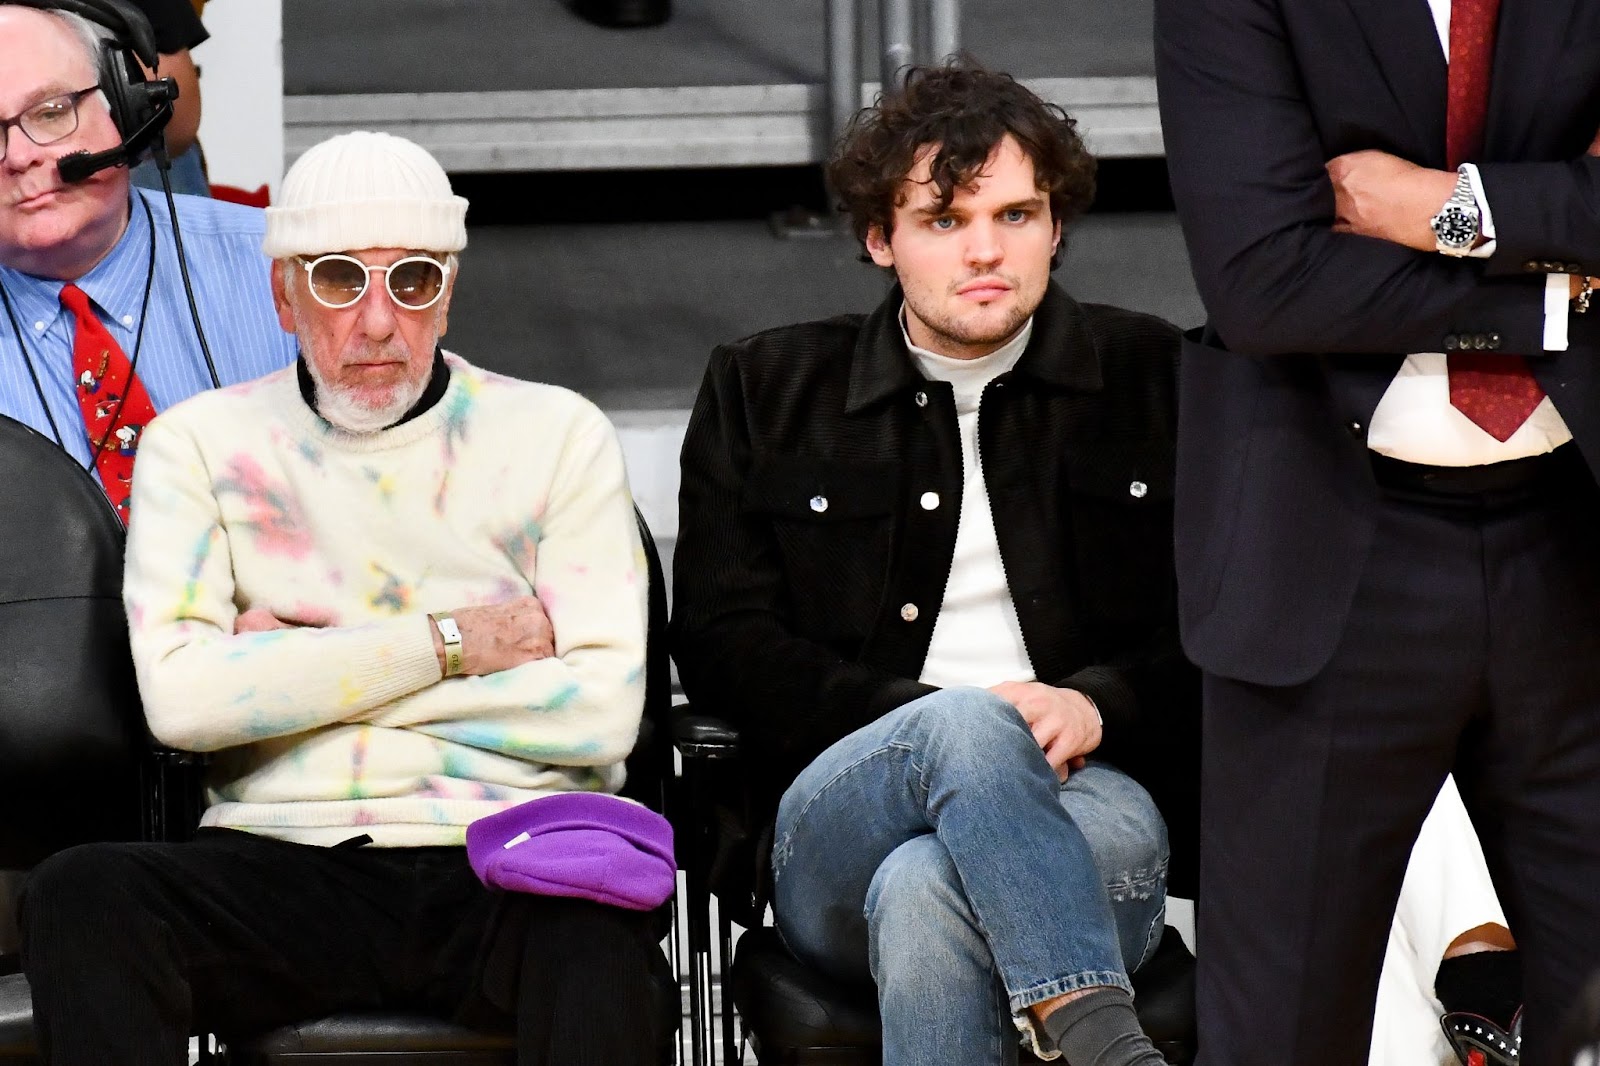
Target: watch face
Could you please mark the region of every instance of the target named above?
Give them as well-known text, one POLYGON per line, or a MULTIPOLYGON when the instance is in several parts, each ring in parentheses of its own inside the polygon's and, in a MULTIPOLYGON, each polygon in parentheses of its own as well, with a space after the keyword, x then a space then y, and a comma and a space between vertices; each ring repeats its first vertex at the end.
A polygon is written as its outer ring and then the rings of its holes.
POLYGON ((1463 248, 1471 245, 1479 235, 1477 219, 1471 214, 1460 208, 1451 206, 1444 209, 1432 221, 1432 228, 1439 242, 1451 248, 1463 248))

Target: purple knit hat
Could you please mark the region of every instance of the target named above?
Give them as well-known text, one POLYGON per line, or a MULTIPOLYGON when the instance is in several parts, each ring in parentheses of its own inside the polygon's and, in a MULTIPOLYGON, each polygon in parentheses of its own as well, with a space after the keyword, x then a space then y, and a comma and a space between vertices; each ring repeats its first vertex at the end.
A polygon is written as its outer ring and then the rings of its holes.
POLYGON ((659 813, 616 796, 576 791, 538 798, 473 821, 467 828, 467 852, 472 869, 487 886, 536 894, 582 898, 631 910, 650 910, 662 904, 676 889, 676 872, 671 825, 659 813))

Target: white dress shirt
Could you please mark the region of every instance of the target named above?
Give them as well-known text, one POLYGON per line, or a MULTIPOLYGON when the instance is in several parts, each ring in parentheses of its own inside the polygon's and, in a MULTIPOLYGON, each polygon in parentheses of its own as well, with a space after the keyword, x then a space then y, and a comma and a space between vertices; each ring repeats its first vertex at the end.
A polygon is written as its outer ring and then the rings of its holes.
MULTIPOLYGON (((1032 327, 1031 318, 1014 337, 994 353, 975 359, 954 359, 917 347, 906 336, 907 349, 925 377, 952 384, 962 449, 963 479, 956 539, 949 576, 919 681, 940 687, 967 686, 986 687, 1006 681, 1036 680, 1001 560, 989 497, 979 457, 977 431, 982 393, 990 381, 1013 367, 1027 346, 1032 327)), ((930 492, 919 501, 923 507, 950 505, 930 492)))
MULTIPOLYGON (((1368 437, 1369 449, 1408 462, 1440 466, 1478 466, 1545 453, 1569 441, 1572 435, 1549 398, 1545 396, 1528 420, 1505 442, 1498 442, 1449 404, 1447 355, 1435 352, 1410 354, 1373 412, 1368 437)), ((1566 274, 1551 274, 1546 281, 1544 350, 1566 350, 1569 282, 1566 274)), ((1493 219, 1475 167, 1468 165, 1469 176, 1482 217, 1485 243, 1470 254, 1487 258, 1495 249, 1493 219)), ((1451 0, 1428 0, 1438 35, 1448 63, 1451 0)))

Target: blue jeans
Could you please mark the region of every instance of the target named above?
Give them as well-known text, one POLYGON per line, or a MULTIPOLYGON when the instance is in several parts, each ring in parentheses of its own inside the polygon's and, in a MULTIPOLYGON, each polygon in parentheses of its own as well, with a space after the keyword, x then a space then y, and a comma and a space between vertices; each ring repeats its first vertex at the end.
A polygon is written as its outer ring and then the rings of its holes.
POLYGON ((1014 707, 984 689, 945 689, 898 708, 832 745, 800 774, 779 803, 773 859, 775 916, 779 933, 798 958, 842 981, 875 982, 883 1021, 884 1065, 939 1063, 1015 1063, 1020 1030, 1042 1046, 1028 1021, 1027 1007, 1074 990, 1101 985, 1131 990, 1127 975, 1152 954, 1164 925, 1167 842, 1165 825, 1145 789, 1107 764, 1090 764, 1061 783, 1014 707))

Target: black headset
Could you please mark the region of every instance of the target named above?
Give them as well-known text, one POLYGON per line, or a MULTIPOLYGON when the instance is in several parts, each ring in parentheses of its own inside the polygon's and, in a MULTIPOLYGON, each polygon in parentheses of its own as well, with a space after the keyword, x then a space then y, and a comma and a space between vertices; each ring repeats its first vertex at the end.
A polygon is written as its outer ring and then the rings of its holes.
POLYGON ((74 152, 61 159, 58 163, 63 181, 78 182, 107 167, 134 164, 147 149, 161 146, 160 135, 172 116, 178 90, 174 78, 147 78, 140 65, 155 71, 159 57, 153 28, 143 12, 126 0, 4 0, 9 4, 41 10, 74 13, 110 31, 112 38, 101 41, 98 62, 99 87, 108 104, 111 117, 122 140, 118 146, 100 153, 74 152))

